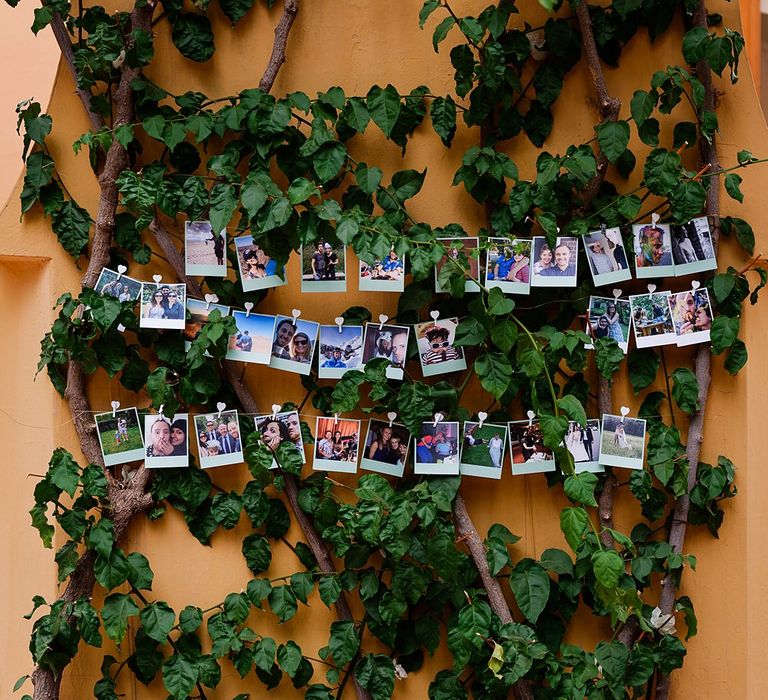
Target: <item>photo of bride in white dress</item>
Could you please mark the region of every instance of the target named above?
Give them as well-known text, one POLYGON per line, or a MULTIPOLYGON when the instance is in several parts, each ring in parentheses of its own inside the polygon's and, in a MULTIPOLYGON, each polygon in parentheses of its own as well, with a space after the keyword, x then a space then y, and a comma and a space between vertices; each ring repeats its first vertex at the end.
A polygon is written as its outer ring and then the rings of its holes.
POLYGON ((565 446, 573 456, 577 473, 584 471, 604 471, 598 468, 600 450, 600 421, 596 419, 587 420, 586 426, 581 426, 577 421, 571 421, 564 440, 565 446))

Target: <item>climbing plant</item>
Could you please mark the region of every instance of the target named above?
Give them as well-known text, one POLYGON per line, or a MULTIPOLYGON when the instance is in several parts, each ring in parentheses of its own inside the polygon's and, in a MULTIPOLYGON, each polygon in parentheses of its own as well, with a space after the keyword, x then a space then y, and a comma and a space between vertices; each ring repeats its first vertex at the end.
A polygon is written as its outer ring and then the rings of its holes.
MULTIPOLYGON (((742 201, 740 170, 759 161, 745 148, 734 164, 720 165, 714 74, 736 83, 743 39, 700 1, 618 0, 593 7, 581 2, 539 1, 552 14, 541 27, 531 26, 515 0, 500 0, 473 16, 459 16, 448 0, 427 0, 417 17, 393 6, 404 22, 419 22, 437 52, 449 52, 456 85, 398 91, 391 83, 352 96, 336 85, 316 95, 271 93, 299 10, 299 0, 285 0, 275 31, 275 45, 260 83, 232 95, 176 94, 150 77, 159 23, 167 24, 175 50, 194 62, 217 61, 210 3, 140 0, 127 12, 52 0, 35 10, 34 33, 51 26, 91 127, 73 145, 87 155, 101 194, 93 211, 73 199, 49 149, 55 125, 35 101, 18 105, 18 124, 24 135, 22 213, 41 208, 60 244, 85 271, 81 289, 61 293, 52 329, 42 340, 40 367, 69 402, 85 465, 59 447, 36 488, 31 517, 46 547, 65 539, 54 555, 63 592, 56 601, 35 596, 30 651, 36 669, 15 685, 29 699, 57 699, 66 668, 84 645, 101 647, 105 636, 120 645, 120 656, 105 655, 93 694, 100 700, 116 699, 120 673, 161 684, 172 698, 206 697, 230 663, 243 680, 238 700, 290 682, 311 700, 339 699, 346 693, 383 700, 443 644, 452 660, 429 684, 431 700, 516 697, 599 698, 669 697, 669 674, 681 666, 697 623, 692 600, 678 593, 683 572, 697 561, 683 546, 687 525, 706 526, 716 537, 724 516, 723 501, 735 495, 735 467, 725 455, 699 455, 714 352, 733 375, 748 361, 739 330, 744 303, 755 303, 768 275, 754 256, 754 235, 747 221, 720 212, 720 184, 734 203, 742 201), (229 279, 187 277, 175 237, 180 221, 208 218, 213 228, 247 232, 279 264, 310 242, 336 239, 366 261, 394 251, 407 258, 411 278, 398 302, 396 322, 415 323, 429 310, 461 318, 456 340, 471 360, 459 380, 390 380, 379 361, 332 384, 302 376, 307 401, 322 414, 395 412, 413 433, 436 412, 463 421, 483 410, 500 422, 533 408, 558 466, 548 482, 571 501, 559 514, 567 549, 551 548, 521 560, 501 512, 484 538, 475 530, 457 478, 360 476, 352 491, 318 471, 306 477, 296 453, 284 447, 273 454, 256 431, 247 435, 245 457, 251 477, 240 491, 220 488, 215 473, 198 469, 130 470, 104 468, 86 389, 90 377, 105 372, 153 410, 203 412, 222 400, 255 415, 260 409, 236 365, 224 359, 234 319, 215 314, 187 351, 179 333, 140 328, 132 303, 98 295, 93 289, 103 267, 164 265, 198 298, 214 292, 225 305, 261 304, 269 292, 246 292, 229 279), (594 284, 584 269, 573 291, 539 289, 523 301, 494 289, 465 294, 470 260, 466 254, 440 268, 439 283, 449 294, 435 295, 433 274, 446 249, 438 240, 478 234, 484 249, 490 236, 584 234, 602 224, 625 227, 656 214, 674 224, 707 215, 716 245, 726 236, 751 259, 742 269, 721 269, 704 281, 716 306, 711 343, 684 352, 673 368, 659 349, 632 349, 626 357, 614 339, 600 338, 586 351, 583 317, 594 284), (192 537, 207 545, 218 530, 233 530, 245 515, 251 526, 241 550, 252 578, 211 607, 194 600, 178 611, 153 596, 151 561, 124 546, 126 532, 138 518, 161 519, 171 509, 181 514, 192 537), (366 149, 365 132, 378 131, 415 160, 411 136, 430 130, 450 150, 459 127, 476 135, 455 174, 451 196, 484 204, 485 221, 437 227, 417 219, 408 207, 428 176, 428 167, 390 172, 350 154, 366 149), (612 383, 626 372, 650 427, 646 466, 620 485, 613 474, 577 473, 563 441, 570 422, 613 411, 612 383), (603 73, 642 32, 653 40, 684 24, 679 64, 654 73, 626 105, 609 94, 603 73), (553 109, 569 73, 581 61, 591 76, 596 125, 560 154, 545 150, 556 123, 553 109), (314 594, 337 614, 316 659, 300 639, 278 643, 258 624, 257 608, 281 623, 301 615, 314 594), (564 641, 580 606, 605 620, 606 637, 591 649, 564 641), (272 552, 295 521, 304 539, 294 543, 295 573, 271 576, 272 552), (627 488, 642 510, 642 519, 628 532, 613 527, 614 492, 627 488), (526 180, 510 154, 519 139, 539 149, 534 173, 526 180), (487 406, 468 406, 463 391, 476 379, 490 398, 487 406)), ((255 0, 219 0, 218 5, 236 31, 255 0)), ((354 306, 342 314, 347 321, 369 321, 372 311, 354 306)))

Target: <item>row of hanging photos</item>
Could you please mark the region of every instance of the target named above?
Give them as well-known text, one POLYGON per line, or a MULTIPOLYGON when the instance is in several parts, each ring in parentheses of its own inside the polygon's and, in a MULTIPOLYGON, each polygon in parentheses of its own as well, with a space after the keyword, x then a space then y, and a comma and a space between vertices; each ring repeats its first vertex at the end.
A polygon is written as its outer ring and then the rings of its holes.
MULTIPOLYGON (((700 217, 681 225, 660 224, 658 215, 653 213, 650 224, 632 225, 632 252, 628 255, 620 228, 602 228, 582 236, 583 246, 595 286, 615 284, 632 279, 630 259, 634 259, 636 278, 653 278, 688 275, 716 269, 715 253, 707 217, 700 217)), ((550 246, 542 235, 530 238, 492 237, 484 260, 485 287, 500 287, 505 293, 528 294, 531 287, 576 287, 578 265, 578 237, 557 237, 555 247, 550 246)), ((344 292, 347 288, 347 256, 345 247, 322 240, 302 247, 301 292, 344 292)), ((209 221, 187 221, 185 225, 185 274, 226 278, 226 230, 215 235, 209 221)), ((241 285, 245 292, 286 285, 285 274, 248 234, 234 239, 241 285)), ((403 292, 405 263, 393 250, 387 257, 369 264, 361 260, 358 272, 359 290, 366 291, 403 292)), ((438 273, 449 257, 457 257, 479 249, 478 237, 437 239, 448 248, 447 254, 435 269, 435 291, 444 292, 438 281, 438 273)), ((478 257, 468 257, 470 277, 481 280, 478 257)), ((478 291, 477 283, 467 279, 466 291, 478 291)), ((126 277, 124 283, 137 282, 126 277)))
MULTIPOLYGON (((402 477, 410 458, 416 475, 469 475, 500 480, 507 449, 510 457, 512 475, 522 475, 555 471, 555 459, 552 451, 544 443, 540 425, 533 412, 528 411, 528 419, 501 423, 487 422, 487 413, 479 412, 477 421, 445 421, 442 414, 435 414, 432 420, 423 422, 419 435, 411 435, 404 425, 396 422, 397 413, 387 413, 387 420, 370 418, 365 439, 361 444, 361 420, 335 416, 316 416, 314 446, 305 445, 301 431, 300 414, 296 411, 281 412, 281 405, 274 404, 272 413, 254 416, 254 424, 266 445, 274 452, 283 441, 293 444, 305 464, 310 452, 313 470, 356 474, 359 465, 366 470, 402 477)), ((112 402, 112 411, 94 415, 104 460, 107 466, 143 460, 147 468, 176 468, 189 466, 190 443, 194 440, 201 467, 205 469, 242 463, 244 459, 238 412, 218 403, 216 412, 196 415, 182 414, 164 417, 161 406, 158 414, 144 414, 143 433, 137 408, 120 409, 120 402, 112 402)), ((605 466, 643 470, 645 447, 646 423, 644 419, 628 417, 629 408, 621 407, 620 415, 604 414, 601 419, 589 419, 584 427, 572 420, 563 444, 573 456, 576 472, 603 472, 605 466)))

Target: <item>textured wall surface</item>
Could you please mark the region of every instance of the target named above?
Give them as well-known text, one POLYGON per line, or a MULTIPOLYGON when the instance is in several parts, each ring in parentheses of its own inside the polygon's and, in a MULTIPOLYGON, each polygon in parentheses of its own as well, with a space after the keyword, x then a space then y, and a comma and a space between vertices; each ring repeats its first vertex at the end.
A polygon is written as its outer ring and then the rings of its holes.
MULTIPOLYGON (((0 697, 7 697, 15 679, 30 669, 26 647, 30 623, 21 619, 35 592, 52 599, 57 594, 53 552, 43 551, 26 513, 32 503, 33 474, 42 474, 55 444, 77 449, 67 409, 42 376, 33 383, 38 344, 52 317, 50 309, 60 292, 78 289, 79 273, 36 210, 19 222, 18 184, 1 216, 0 277, 6 331, 0 334, 1 429, 4 436, 4 487, 0 492, 0 595, 4 620, 0 634, 0 697)), ((675 698, 762 698, 768 683, 765 631, 768 571, 764 517, 767 482, 762 443, 765 433, 765 380, 768 375, 768 346, 763 342, 767 311, 750 308, 746 323, 751 362, 735 380, 723 374, 716 359, 702 459, 711 463, 724 451, 738 467, 739 496, 726 504, 726 518, 719 542, 700 530, 690 533, 685 549, 698 557, 698 572, 686 571, 683 593, 692 596, 699 619, 699 635, 691 641, 685 668, 674 676, 675 698)), ((418 30, 419 0, 383 3, 366 0, 348 0, 343 3, 304 2, 289 41, 288 59, 274 87, 276 95, 299 89, 311 93, 340 84, 348 94, 364 94, 371 84, 391 82, 402 91, 424 84, 437 94, 453 91, 452 72, 448 57, 450 38, 441 54, 433 53, 429 32, 418 30)), ((178 609, 191 602, 205 608, 246 585, 249 575, 239 547, 247 531, 244 519, 232 533, 216 533, 209 549, 194 541, 179 517, 171 513, 156 523, 141 521, 133 527, 125 546, 146 553, 156 574, 153 595, 178 609)), ((182 58, 169 44, 168 28, 160 23, 153 78, 177 93, 195 89, 217 97, 256 85, 269 55, 278 8, 268 12, 261 3, 235 30, 213 9, 217 54, 202 66, 182 58)), ((476 135, 459 131, 453 151, 447 152, 427 124, 418 130, 405 157, 375 131, 353 144, 351 153, 390 172, 408 167, 429 170, 425 185, 410 207, 413 217, 439 226, 455 220, 471 230, 482 225, 483 211, 464 191, 450 186, 461 155, 476 135)), ((512 478, 507 468, 500 485, 469 479, 461 486, 479 530, 498 520, 523 538, 514 548, 516 556, 538 556, 548 546, 566 546, 558 528, 558 513, 565 500, 539 476, 512 478)), ((55 137, 50 144, 64 181, 78 201, 94 212, 98 194, 85 152, 75 158, 70 144, 88 128, 68 73, 59 69, 50 105, 55 137)), ((724 168, 736 162, 736 151, 746 147, 759 156, 768 154, 768 136, 746 62, 739 83, 720 100, 721 160, 724 168)), ((357 292, 354 280, 346 295, 300 295, 296 260, 288 268, 290 285, 271 293, 263 309, 270 313, 300 307, 304 317, 327 323, 353 303, 369 307, 375 315, 394 309, 394 296, 357 292)), ((652 45, 643 33, 635 37, 622 58, 622 71, 606 69, 609 89, 627 104, 634 90, 646 86, 653 71, 679 61, 680 27, 652 45)), ((589 140, 597 118, 584 65, 568 74, 563 94, 555 107, 555 129, 545 145, 546 151, 563 153, 568 143, 589 140)), ((329 615, 316 596, 290 623, 277 628, 268 616, 254 622, 280 641, 295 636, 309 655, 324 644, 329 615)), ((759 166, 745 176, 743 208, 724 198, 724 211, 750 220, 763 247, 768 218, 762 194, 768 187, 768 172, 759 166)), ((248 364, 244 373, 262 407, 304 395, 296 376, 248 364)), ((88 648, 66 672, 63 698, 89 698, 102 655, 88 648)), ((125 406, 149 403, 146 396, 135 397, 100 374, 91 380, 94 410, 106 410, 114 398, 125 406)), ((422 698, 432 673, 450 663, 439 655, 398 689, 397 697, 422 698)), ((262 698, 263 686, 242 684, 233 668, 224 663, 224 683, 207 697, 225 699, 247 690, 262 698)), ((537 151, 522 138, 509 148, 524 177, 533 175, 537 151)), ((165 698, 161 682, 135 688, 125 673, 118 689, 128 698, 165 698)), ((245 465, 217 469, 211 476, 224 489, 239 487, 248 479, 245 465)), ((269 576, 288 574, 300 568, 290 550, 277 548, 269 576)), ((584 613, 579 618, 579 641, 586 643, 606 634, 601 622, 584 613)), ((739 26, 737 3, 713 0, 709 9, 723 13, 727 26, 739 26)), ((617 528, 631 527, 637 516, 619 494, 617 528)), ((727 243, 720 262, 742 268, 745 259, 727 243)), ((478 386, 470 386, 465 401, 477 406, 489 403, 478 386)), ((619 378, 616 401, 632 400, 628 381, 619 378)), ((300 696, 285 682, 270 696, 287 699, 300 696)), ((122 658, 131 652, 128 643, 122 650, 102 650, 122 658)), ((534 24, 545 15, 532 9, 527 19, 534 24)), ((456 6, 469 12, 479 5, 466 1, 456 6)), ((301 537, 297 527, 287 535, 293 542, 301 537)), ((171 276, 159 260, 154 271, 171 276)), ((7 146, 9 135, 0 132, 0 146, 7 146)))

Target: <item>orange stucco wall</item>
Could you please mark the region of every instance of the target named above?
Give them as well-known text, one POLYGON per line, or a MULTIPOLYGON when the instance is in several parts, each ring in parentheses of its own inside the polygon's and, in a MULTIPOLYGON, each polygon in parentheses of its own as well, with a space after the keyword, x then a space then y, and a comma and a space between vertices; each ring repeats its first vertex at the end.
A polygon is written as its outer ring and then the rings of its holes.
MULTIPOLYGON (((66 407, 42 377, 33 382, 39 340, 52 319, 51 306, 60 292, 77 288, 79 273, 36 211, 19 223, 18 183, 1 218, 0 279, 6 332, 0 334, 1 428, 5 441, 5 487, 0 494, 0 551, 3 624, 0 628, 0 698, 5 696, 15 679, 30 669, 26 647, 30 624, 21 618, 35 592, 53 599, 57 592, 52 552, 42 551, 28 518, 35 478, 45 467, 53 447, 62 444, 76 451, 76 440, 66 407)), ((763 518, 767 478, 763 469, 764 379, 768 374, 768 351, 763 340, 766 310, 749 309, 745 326, 752 359, 736 380, 724 375, 717 361, 701 459, 712 462, 723 451, 738 465, 739 497, 726 505, 726 520, 718 542, 699 530, 690 534, 685 548, 699 557, 697 573, 685 572, 684 592, 693 598, 699 617, 699 636, 691 640, 685 668, 675 675, 674 691, 677 698, 763 698, 768 684, 765 631, 768 571, 763 518)), ((419 0, 391 4, 351 0, 342 4, 304 3, 289 41, 289 58, 274 87, 277 94, 299 89, 311 93, 341 84, 349 95, 365 93, 371 84, 391 82, 403 91, 425 83, 437 94, 453 90, 448 48, 438 55, 432 51, 429 33, 418 30, 419 0)), ((132 528, 125 546, 146 553, 156 574, 153 595, 178 609, 191 602, 205 608, 245 585, 249 577, 239 546, 247 531, 245 520, 232 533, 216 533, 211 549, 200 546, 188 533, 180 518, 171 513, 156 523, 140 522, 132 528)), ((192 88, 217 97, 257 84, 268 56, 276 14, 258 5, 233 33, 214 9, 217 53, 212 62, 196 66, 168 47, 167 26, 158 25, 158 58, 152 68, 153 78, 179 93, 192 88)), ((462 152, 475 136, 460 131, 453 151, 447 152, 427 125, 417 131, 404 158, 375 131, 353 144, 352 153, 391 172, 407 167, 430 168, 425 187, 410 207, 414 217, 438 225, 456 221, 471 229, 482 225, 483 211, 472 199, 450 185, 462 152)), ((539 477, 512 478, 507 471, 500 485, 470 479, 461 487, 480 531, 498 520, 523 537, 514 549, 518 556, 537 556, 548 546, 564 546, 556 514, 566 502, 539 477)), ((75 158, 70 145, 87 127, 68 74, 60 68, 50 106, 56 137, 50 144, 65 183, 79 201, 94 211, 98 193, 84 153, 75 158)), ((745 146, 758 155, 768 154, 768 138, 751 76, 745 67, 738 85, 726 89, 720 105, 721 159, 725 166, 735 163, 735 152, 745 146)), ((299 295, 295 260, 287 269, 291 284, 271 294, 264 308, 271 313, 299 306, 305 317, 328 323, 346 307, 359 303, 378 313, 393 310, 394 298, 357 292, 353 282, 347 295, 299 295)), ((622 72, 607 69, 608 88, 627 104, 633 90, 646 85, 653 71, 679 60, 679 34, 674 31, 653 45, 643 33, 635 38, 622 59, 622 72)), ((567 78, 564 94, 555 108, 555 129, 544 148, 562 153, 570 141, 590 139, 596 118, 586 69, 580 65, 567 78)), ((279 628, 264 614, 253 622, 279 640, 296 637, 310 655, 325 643, 329 614, 315 596, 293 621, 279 628)), ((244 373, 262 405, 301 398, 303 392, 295 376, 247 365, 244 373)), ((724 200, 724 210, 752 221, 762 247, 768 219, 761 194, 768 186, 768 172, 756 168, 746 176, 743 208, 724 200)), ((89 698, 102 655, 89 648, 66 673, 63 698, 89 698)), ((134 396, 99 375, 93 379, 93 409, 104 411, 115 398, 125 406, 148 403, 146 395, 134 396)), ((241 683, 235 671, 225 663, 223 685, 208 698, 226 698, 248 690, 261 697, 262 685, 241 683)), ((147 690, 122 673, 119 691, 131 698, 165 698, 159 680, 147 690)), ((510 147, 524 178, 533 175, 536 150, 521 138, 510 147)), ((248 471, 242 466, 217 469, 211 475, 223 489, 243 487, 248 471)), ((398 689, 397 697, 423 698, 431 673, 416 673, 398 689)), ((278 577, 300 568, 290 550, 277 548, 269 575, 278 577)), ((584 613, 577 636, 583 643, 607 634, 602 622, 584 613)), ((623 493, 618 498, 617 528, 630 528, 637 515, 623 493)), ((738 7, 723 0, 713 0, 710 9, 723 13, 729 26, 739 26, 738 7)), ((744 258, 728 243, 722 251, 721 264, 743 265, 744 258)), ((627 381, 618 380, 617 402, 631 400, 627 381)), ((479 387, 471 386, 466 401, 488 404, 479 387)), ((281 698, 299 697, 286 682, 271 695, 281 698)), ((477 10, 477 3, 456 2, 458 12, 477 10)), ((122 659, 131 651, 128 643, 122 650, 104 649, 122 659)), ((530 22, 545 15, 531 1, 530 22)), ((448 664, 441 656, 428 666, 432 672, 448 664)), ((293 527, 288 539, 298 541, 301 533, 293 527)), ((156 270, 173 277, 159 262, 156 270)))

